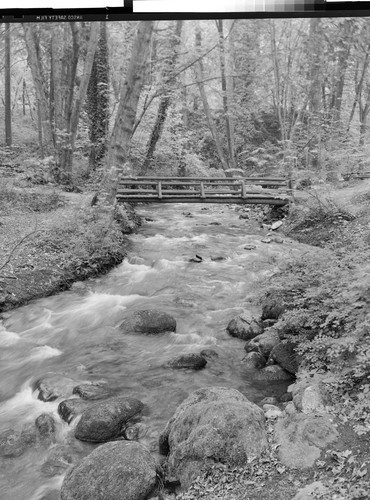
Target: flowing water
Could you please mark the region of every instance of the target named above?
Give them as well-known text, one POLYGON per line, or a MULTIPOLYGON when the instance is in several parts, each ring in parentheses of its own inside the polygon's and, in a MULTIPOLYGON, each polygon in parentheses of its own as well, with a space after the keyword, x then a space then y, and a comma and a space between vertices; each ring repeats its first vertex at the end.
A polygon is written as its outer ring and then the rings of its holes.
MULTIPOLYGON (((73 434, 74 422, 69 425, 60 419, 56 410, 61 399, 51 402, 37 400, 38 391, 32 391, 33 383, 45 373, 53 372, 72 378, 77 383, 105 380, 119 395, 137 397, 150 408, 143 420, 145 430, 139 440, 155 453, 158 445, 158 435, 179 404, 189 393, 203 386, 223 386, 236 388, 255 403, 275 392, 284 392, 286 386, 254 383, 243 366, 244 342, 229 336, 226 331, 227 323, 245 308, 258 314, 258 309, 252 303, 257 296, 261 280, 276 273, 289 254, 300 255, 306 247, 292 242, 266 244, 261 241, 263 235, 257 225, 239 219, 237 211, 227 206, 209 205, 207 210, 200 205, 150 205, 137 209, 141 215, 154 220, 145 223, 138 233, 127 238, 128 258, 105 277, 87 281, 59 295, 42 299, 11 312, 0 326, 0 432, 10 429, 21 429, 33 422, 41 413, 51 413, 57 424, 56 441, 51 448, 66 445, 78 459, 90 452, 95 446, 74 440, 73 434), (123 335, 117 326, 128 312, 147 308, 162 310, 172 315, 177 321, 177 333, 167 333, 157 336, 123 335), (169 360, 182 353, 200 351, 206 348, 215 349, 220 357, 208 361, 206 368, 200 371, 172 370, 163 366, 169 360), (201 263, 188 262, 196 254, 204 258, 201 263), (257 245, 255 249, 245 250, 247 244, 257 245)), ((24 454, 16 458, 0 458, 0 500, 40 500, 48 489, 59 489, 64 476, 48 474, 42 466, 50 453, 50 446, 29 447, 24 454)))

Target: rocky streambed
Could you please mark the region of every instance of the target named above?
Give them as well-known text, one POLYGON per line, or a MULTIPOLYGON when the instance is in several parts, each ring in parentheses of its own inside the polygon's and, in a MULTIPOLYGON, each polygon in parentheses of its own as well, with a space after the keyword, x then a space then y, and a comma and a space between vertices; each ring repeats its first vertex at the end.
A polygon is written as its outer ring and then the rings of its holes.
POLYGON ((300 435, 314 457, 336 434, 324 413, 314 420, 299 416, 323 409, 321 389, 309 382, 287 392, 297 370, 298 362, 294 346, 276 322, 289 303, 286 298, 267 291, 266 280, 280 270, 289 254, 297 256, 309 251, 308 247, 279 236, 251 214, 228 207, 175 206, 141 207, 139 212, 147 222, 138 234, 130 236, 127 260, 106 276, 81 283, 64 293, 39 300, 6 314, 0 326, 1 357, 0 450, 1 465, 0 493, 3 500, 102 499, 141 499, 172 494, 168 488, 188 487, 203 465, 209 463, 229 463, 240 467, 267 447, 266 418, 285 418, 280 433, 282 450, 291 449, 289 437, 300 435))

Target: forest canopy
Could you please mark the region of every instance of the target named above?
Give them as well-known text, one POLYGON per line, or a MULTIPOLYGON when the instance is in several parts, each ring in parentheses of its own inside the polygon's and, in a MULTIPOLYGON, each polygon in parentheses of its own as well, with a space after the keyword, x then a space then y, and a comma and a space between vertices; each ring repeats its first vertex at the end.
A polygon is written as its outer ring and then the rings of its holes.
POLYGON ((172 175, 223 175, 224 170, 239 169, 241 173, 282 174, 328 179, 364 169, 368 155, 368 116, 370 108, 370 76, 369 69, 370 21, 366 18, 182 20, 44 24, 0 25, 1 105, 5 118, 1 141, 7 145, 22 144, 33 147, 33 154, 44 170, 46 178, 65 185, 73 184, 81 173, 87 177, 114 165, 119 169, 128 162, 133 172, 143 175, 154 172, 172 175))

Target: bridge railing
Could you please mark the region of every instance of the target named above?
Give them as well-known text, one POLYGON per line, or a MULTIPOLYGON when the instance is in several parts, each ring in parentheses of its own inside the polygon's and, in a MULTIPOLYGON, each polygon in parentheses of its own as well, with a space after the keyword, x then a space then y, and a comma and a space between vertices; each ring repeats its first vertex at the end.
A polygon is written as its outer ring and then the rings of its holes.
POLYGON ((123 177, 120 179, 117 193, 117 199, 130 201, 132 198, 136 201, 143 201, 152 200, 153 198, 164 201, 166 199, 191 199, 210 200, 215 199, 215 201, 251 198, 252 202, 254 198, 273 198, 286 197, 291 194, 292 186, 291 181, 281 177, 262 177, 228 178, 186 177, 141 177, 123 177))

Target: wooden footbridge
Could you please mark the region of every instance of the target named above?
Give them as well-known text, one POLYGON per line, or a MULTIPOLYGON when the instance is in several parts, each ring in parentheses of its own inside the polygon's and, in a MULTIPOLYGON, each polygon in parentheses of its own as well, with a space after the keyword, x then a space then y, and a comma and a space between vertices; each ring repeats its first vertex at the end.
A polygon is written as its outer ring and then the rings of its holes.
POLYGON ((282 177, 211 178, 191 177, 120 177, 116 198, 118 202, 140 203, 222 203, 255 204, 286 205, 292 198, 292 180, 282 177))

